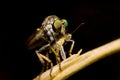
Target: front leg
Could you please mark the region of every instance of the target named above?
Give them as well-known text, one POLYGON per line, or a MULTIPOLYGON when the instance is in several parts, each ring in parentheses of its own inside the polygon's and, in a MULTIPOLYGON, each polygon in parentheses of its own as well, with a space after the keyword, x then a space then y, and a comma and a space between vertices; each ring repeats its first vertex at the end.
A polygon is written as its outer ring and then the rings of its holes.
POLYGON ((67 40, 71 42, 72 42, 69 52, 70 57, 72 55, 72 51, 74 46, 75 41, 73 40, 67 40))

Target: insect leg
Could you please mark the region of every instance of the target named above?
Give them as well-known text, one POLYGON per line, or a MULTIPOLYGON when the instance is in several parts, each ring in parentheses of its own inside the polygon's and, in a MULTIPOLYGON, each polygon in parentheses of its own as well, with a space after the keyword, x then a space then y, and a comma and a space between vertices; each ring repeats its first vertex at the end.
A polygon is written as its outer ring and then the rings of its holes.
POLYGON ((64 61, 66 58, 66 56, 63 46, 61 46, 60 51, 61 56, 64 61))
POLYGON ((38 50, 40 52, 41 52, 46 49, 46 48, 50 46, 50 44, 47 44, 45 45, 38 50))
MULTIPOLYGON (((49 63, 46 63, 46 70, 50 69, 49 68, 49 63)), ((45 56, 49 58, 49 53, 47 51, 45 56)))
POLYGON ((73 40, 67 40, 71 42, 72 42, 69 52, 70 57, 72 54, 71 55, 74 45, 75 41, 73 40))
POLYGON ((61 68, 60 59, 59 52, 60 48, 56 47, 57 48, 56 52, 55 49, 52 47, 50 47, 54 54, 55 54, 57 63, 59 64, 59 69, 62 70, 61 68))
POLYGON ((50 63, 51 68, 50 72, 50 76, 53 76, 51 75, 52 71, 53 63, 52 62, 49 58, 45 56, 40 53, 38 52, 40 51, 35 51, 39 59, 43 64, 44 65, 45 64, 44 61, 45 60, 49 63, 50 63))

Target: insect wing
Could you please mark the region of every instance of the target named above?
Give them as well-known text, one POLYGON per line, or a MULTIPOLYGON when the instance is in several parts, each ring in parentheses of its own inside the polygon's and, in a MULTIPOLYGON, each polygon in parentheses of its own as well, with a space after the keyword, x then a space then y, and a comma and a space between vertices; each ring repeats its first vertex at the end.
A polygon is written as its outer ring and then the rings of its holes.
POLYGON ((45 36, 44 32, 42 28, 37 28, 37 30, 27 39, 26 44, 28 48, 29 49, 33 49, 37 47, 39 47, 45 45, 47 42, 44 40, 45 36))

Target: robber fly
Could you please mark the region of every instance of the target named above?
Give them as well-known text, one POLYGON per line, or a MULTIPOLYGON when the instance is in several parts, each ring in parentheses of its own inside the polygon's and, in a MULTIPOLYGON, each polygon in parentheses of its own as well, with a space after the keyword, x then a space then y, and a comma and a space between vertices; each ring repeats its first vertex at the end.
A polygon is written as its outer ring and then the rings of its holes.
MULTIPOLYGON (((28 38, 27 43, 29 49, 33 49, 37 47, 40 49, 34 51, 36 52, 36 53, 39 57, 39 59, 43 65, 45 65, 45 61, 50 64, 51 69, 50 73, 50 77, 51 75, 53 63, 51 59, 48 57, 52 55, 50 54, 54 54, 56 59, 56 63, 59 64, 59 69, 61 70, 60 62, 61 60, 65 60, 66 58, 66 54, 64 50, 64 46, 63 45, 67 42, 72 42, 70 49, 68 53, 70 54, 68 55, 73 55, 71 54, 73 49, 74 44, 74 40, 70 39, 72 38, 72 35, 66 32, 66 28, 68 25, 68 23, 66 19, 61 19, 55 15, 50 15, 49 17, 48 15, 42 23, 41 27, 37 28, 35 33, 34 33, 28 38), (41 52, 45 51, 46 52, 45 55, 41 52)), ((42 70, 44 70, 43 68, 42 70)))

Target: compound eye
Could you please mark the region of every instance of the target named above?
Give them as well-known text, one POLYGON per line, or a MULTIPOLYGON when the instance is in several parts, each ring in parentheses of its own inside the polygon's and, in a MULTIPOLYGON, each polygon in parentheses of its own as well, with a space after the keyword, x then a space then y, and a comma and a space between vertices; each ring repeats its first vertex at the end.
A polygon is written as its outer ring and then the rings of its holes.
POLYGON ((55 29, 59 29, 60 28, 62 24, 60 20, 55 20, 53 24, 55 28, 55 29))
POLYGON ((68 23, 66 19, 62 19, 62 21, 61 19, 62 23, 66 28, 68 25, 68 23))

